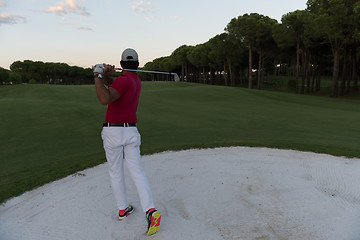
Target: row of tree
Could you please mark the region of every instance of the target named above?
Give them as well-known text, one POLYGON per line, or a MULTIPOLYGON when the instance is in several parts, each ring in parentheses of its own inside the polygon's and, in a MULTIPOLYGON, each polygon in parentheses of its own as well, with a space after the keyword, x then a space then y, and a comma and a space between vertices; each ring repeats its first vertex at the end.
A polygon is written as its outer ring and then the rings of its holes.
MULTIPOLYGON (((293 86, 296 93, 314 92, 320 90, 320 76, 332 76, 331 93, 332 97, 342 96, 352 91, 358 91, 360 45, 360 0, 308 0, 306 9, 292 12, 283 15, 280 23, 273 19, 256 13, 246 14, 232 19, 227 25, 224 32, 215 36, 206 42, 195 46, 183 45, 174 50, 170 56, 158 58, 145 64, 144 69, 179 73, 183 81, 197 82, 230 86, 244 86, 261 89, 267 82, 265 77, 272 75, 292 75, 295 79, 293 86)), ((10 67, 11 71, 0 68, 0 84, 4 82, 31 82, 57 84, 93 84, 92 70, 60 63, 46 63, 26 60, 14 62, 10 67)), ((148 74, 142 74, 143 80, 155 80, 155 75, 148 74)), ((164 79, 170 79, 170 75, 156 75, 157 81, 160 76, 164 79)))
POLYGON ((187 81, 194 81, 212 84, 221 84, 233 86, 238 85, 245 85, 252 89, 255 85, 259 90, 263 87, 266 75, 279 74, 286 74, 295 76, 295 93, 311 92, 320 90, 320 76, 331 75, 332 79, 331 90, 331 97, 343 96, 351 91, 358 91, 359 66, 360 22, 360 0, 308 0, 306 9, 296 11, 283 15, 281 23, 268 17, 255 13, 242 15, 231 20, 225 28, 225 32, 212 38, 208 42, 193 46, 180 46, 169 56, 159 58, 145 65, 145 69, 174 72, 181 73, 181 79, 187 81))
POLYGON ((10 69, 11 71, 1 68, 0 69, 0 83, 3 84, 29 83, 52 84, 93 84, 93 73, 92 69, 88 68, 83 68, 75 66, 70 66, 65 63, 56 63, 48 62, 46 63, 39 61, 24 60, 26 61, 17 61, 11 64, 10 69))

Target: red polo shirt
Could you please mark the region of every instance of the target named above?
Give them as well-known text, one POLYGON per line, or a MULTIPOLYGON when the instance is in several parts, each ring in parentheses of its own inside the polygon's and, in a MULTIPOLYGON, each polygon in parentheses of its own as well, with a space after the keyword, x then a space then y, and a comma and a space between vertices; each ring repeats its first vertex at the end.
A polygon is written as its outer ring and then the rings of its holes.
POLYGON ((115 101, 108 104, 108 106, 105 118, 105 123, 136 123, 137 121, 136 111, 138 106, 141 89, 141 81, 137 74, 128 72, 123 75, 118 77, 114 81, 110 86, 115 89, 120 93, 120 97, 115 101))

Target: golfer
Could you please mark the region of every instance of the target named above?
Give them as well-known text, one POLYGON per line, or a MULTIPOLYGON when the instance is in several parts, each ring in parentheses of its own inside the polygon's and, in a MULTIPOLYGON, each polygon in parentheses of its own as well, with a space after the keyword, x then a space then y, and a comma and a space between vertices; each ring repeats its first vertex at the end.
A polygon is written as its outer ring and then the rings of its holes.
MULTIPOLYGON (((109 75, 115 71, 115 67, 110 65, 102 64, 97 64, 94 68, 94 78, 97 96, 101 104, 108 105, 101 135, 103 140, 103 144, 108 164, 111 184, 119 212, 119 219, 120 221, 134 212, 134 207, 129 205, 126 192, 126 187, 124 175, 124 162, 136 186, 142 208, 146 216, 148 223, 148 230, 147 235, 155 234, 159 230, 161 215, 155 208, 148 180, 143 170, 141 165, 140 146, 141 142, 140 135, 136 126, 137 118, 136 114, 141 90, 141 81, 138 75, 134 72, 124 71, 122 75, 113 80, 109 75)), ((138 54, 134 49, 128 48, 122 54, 120 63, 123 69, 137 69, 139 65, 138 54)))

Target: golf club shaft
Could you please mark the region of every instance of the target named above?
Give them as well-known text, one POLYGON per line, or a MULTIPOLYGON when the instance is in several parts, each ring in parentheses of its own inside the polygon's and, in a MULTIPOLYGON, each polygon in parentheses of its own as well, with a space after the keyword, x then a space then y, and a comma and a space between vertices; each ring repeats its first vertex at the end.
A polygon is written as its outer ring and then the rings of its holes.
POLYGON ((131 69, 115 68, 115 70, 131 71, 136 72, 152 73, 161 74, 176 75, 176 73, 167 72, 155 71, 144 70, 132 69, 131 69))

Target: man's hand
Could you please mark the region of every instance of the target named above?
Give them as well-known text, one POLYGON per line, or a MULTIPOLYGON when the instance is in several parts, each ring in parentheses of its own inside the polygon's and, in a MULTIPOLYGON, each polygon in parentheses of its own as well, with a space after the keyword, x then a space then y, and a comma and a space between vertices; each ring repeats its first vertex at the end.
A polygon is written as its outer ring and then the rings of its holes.
POLYGON ((114 88, 110 87, 109 86, 113 83, 113 78, 109 75, 114 72, 115 72, 115 66, 103 64, 98 64, 94 66, 94 73, 96 73, 95 78, 95 84, 97 96, 101 104, 106 105, 116 100, 120 97, 120 93, 116 90, 114 88), (102 76, 101 78, 97 76, 97 74, 101 74, 102 76), (109 87, 107 88, 103 85, 105 84, 109 87))
POLYGON ((111 73, 115 72, 115 67, 116 66, 107 64, 103 63, 105 64, 96 64, 93 68, 94 76, 97 76, 97 74, 101 74, 100 78, 104 85, 110 86, 113 82, 113 80, 110 76, 111 73))
POLYGON ((114 65, 104 64, 104 70, 103 74, 105 75, 109 75, 114 72, 115 72, 115 67, 114 65))
POLYGON ((107 65, 105 64, 97 64, 92 68, 94 68, 93 72, 96 73, 103 74, 103 73, 107 67, 107 65))
POLYGON ((110 74, 114 72, 115 72, 115 66, 113 65, 106 65, 106 67, 103 73, 103 77, 105 85, 110 86, 113 82, 113 78, 110 77, 110 74))

